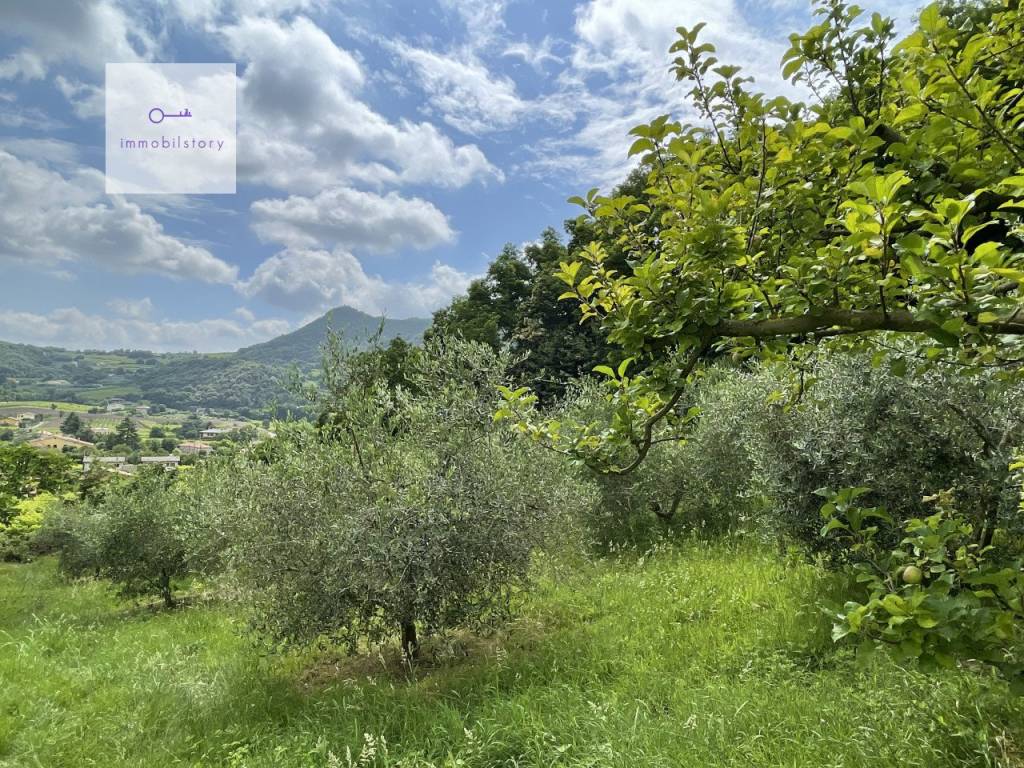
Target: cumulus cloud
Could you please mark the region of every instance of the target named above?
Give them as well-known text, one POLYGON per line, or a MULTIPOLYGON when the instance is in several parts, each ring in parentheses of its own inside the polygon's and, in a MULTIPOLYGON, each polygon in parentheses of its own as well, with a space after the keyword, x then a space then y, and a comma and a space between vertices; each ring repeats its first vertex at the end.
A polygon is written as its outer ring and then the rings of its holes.
POLYGON ((434 205, 420 198, 405 198, 393 192, 383 195, 336 186, 311 197, 294 195, 284 199, 264 199, 252 203, 253 228, 262 240, 292 247, 324 246, 357 249, 380 253, 406 248, 426 249, 455 240, 455 235, 446 216, 434 205))
POLYGON ((472 277, 446 265, 435 262, 428 279, 418 282, 389 282, 377 276, 366 273, 357 258, 343 249, 325 250, 294 248, 283 251, 269 258, 260 265, 250 279, 239 285, 244 294, 290 310, 317 313, 342 305, 351 306, 371 314, 398 318, 426 316, 449 301, 451 297, 464 291, 472 277))
POLYGON ((233 283, 238 270, 201 247, 186 243, 165 233, 161 224, 137 205, 117 196, 103 196, 103 175, 91 168, 77 167, 66 175, 0 150, 0 177, 5 181, 0 187, 0 257, 47 268, 84 261, 124 273, 155 273, 176 278, 189 278, 211 283, 233 283))
POLYGON ((45 314, 0 310, 0 337, 21 343, 62 346, 77 349, 106 349, 129 348, 168 351, 194 350, 203 352, 232 351, 244 346, 264 341, 291 330, 291 323, 282 319, 252 320, 228 318, 213 318, 194 321, 154 320, 139 318, 111 317, 83 312, 76 307, 57 309, 45 314))
POLYGON ((380 185, 423 184, 445 187, 460 187, 478 179, 503 178, 476 145, 457 145, 432 124, 403 119, 394 124, 357 97, 366 80, 361 65, 350 53, 338 47, 325 31, 301 15, 288 22, 266 17, 247 17, 219 30, 231 54, 247 63, 240 85, 240 176, 289 191, 311 192, 340 181, 380 185))
POLYGON ((158 49, 157 43, 144 24, 130 17, 123 6, 111 0, 33 0, 29 2, 5 3, 3 18, 5 31, 29 43, 0 62, 0 79, 22 78, 31 80, 44 77, 51 65, 62 62, 71 62, 99 73, 107 61, 130 62, 150 59, 158 49))

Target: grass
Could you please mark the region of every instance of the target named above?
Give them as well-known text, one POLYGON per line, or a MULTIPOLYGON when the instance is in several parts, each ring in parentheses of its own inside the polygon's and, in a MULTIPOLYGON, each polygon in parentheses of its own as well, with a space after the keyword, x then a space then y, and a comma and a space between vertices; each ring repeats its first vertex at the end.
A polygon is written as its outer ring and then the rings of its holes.
POLYGON ((141 389, 133 385, 114 385, 94 388, 85 388, 77 389, 75 396, 80 398, 87 403, 95 405, 100 405, 113 398, 137 398, 141 396, 141 389))
POLYGON ((0 567, 0 766, 349 766, 385 766, 931 766, 1023 766, 1024 704, 989 673, 967 670, 925 674, 878 657, 862 667, 827 639, 827 621, 815 606, 825 578, 814 567, 784 562, 759 550, 721 545, 597 563, 545 565, 515 624, 491 639, 434 644, 438 657, 409 677, 383 655, 348 659, 324 652, 266 654, 251 641, 235 613, 211 601, 166 612, 122 603, 100 583, 62 584, 50 560, 0 567))
POLYGON ((16 409, 21 408, 28 408, 51 409, 51 404, 56 404, 59 411, 72 412, 87 412, 91 406, 75 403, 56 401, 28 400, 26 401, 0 401, 0 410, 16 409))

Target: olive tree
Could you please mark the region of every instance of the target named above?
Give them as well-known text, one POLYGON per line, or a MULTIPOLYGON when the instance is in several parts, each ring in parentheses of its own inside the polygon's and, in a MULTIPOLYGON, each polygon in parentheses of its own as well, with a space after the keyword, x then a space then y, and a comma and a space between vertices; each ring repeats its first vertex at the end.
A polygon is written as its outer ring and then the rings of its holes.
POLYGON ((241 590, 253 606, 256 627, 275 638, 299 641, 326 639, 356 649, 361 640, 376 642, 397 635, 408 660, 417 656, 421 635, 464 625, 483 625, 507 615, 515 590, 526 582, 532 550, 543 541, 553 517, 572 506, 573 498, 553 460, 494 423, 492 414, 506 361, 485 345, 453 339, 433 339, 408 360, 403 375, 409 387, 375 375, 367 357, 328 347, 323 389, 312 398, 321 415, 316 426, 304 423, 278 424, 276 438, 232 458, 228 560, 241 590))
MULTIPOLYGON (((745 490, 746 497, 759 499, 762 507, 755 522, 759 529, 799 541, 811 549, 838 551, 839 541, 819 536, 821 525, 819 488, 870 487, 861 503, 888 508, 893 522, 881 525, 878 540, 882 546, 895 546, 903 535, 905 521, 926 517, 935 510, 922 499, 946 491, 970 520, 983 546, 992 543, 996 529, 1019 528, 1016 483, 1010 470, 1014 446, 1024 439, 1024 382, 1003 383, 990 373, 969 376, 943 368, 899 376, 887 366, 873 366, 865 356, 832 354, 807 366, 804 392, 796 391, 787 371, 768 365, 735 375, 701 396, 702 418, 687 443, 687 451, 699 463, 694 474, 717 475, 701 456, 711 456, 708 435, 719 437, 719 424, 732 424, 731 433, 720 437, 744 451, 730 483, 745 490)), ((692 477, 687 483, 701 488, 700 478, 692 477)))
POLYGON ((192 510, 173 474, 158 470, 140 470, 139 476, 109 487, 98 500, 66 509, 47 523, 43 538, 60 551, 60 569, 71 577, 94 576, 108 579, 119 586, 122 594, 132 596, 151 594, 159 596, 167 607, 175 606, 174 581, 192 572, 189 543, 196 535, 192 510))

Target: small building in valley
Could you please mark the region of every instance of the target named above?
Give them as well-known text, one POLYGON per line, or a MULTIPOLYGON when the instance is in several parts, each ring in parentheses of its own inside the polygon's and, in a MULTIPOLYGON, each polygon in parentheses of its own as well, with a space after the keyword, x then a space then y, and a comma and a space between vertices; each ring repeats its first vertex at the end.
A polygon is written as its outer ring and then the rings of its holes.
POLYGON ((87 455, 82 458, 83 470, 83 474, 88 474, 94 467, 98 467, 112 471, 116 471, 122 474, 130 474, 129 470, 123 469, 127 466, 127 457, 121 456, 103 456, 99 457, 87 455))
POLYGON ((140 463, 144 465, 161 465, 168 471, 176 469, 180 462, 180 457, 176 455, 167 455, 165 456, 144 456, 139 459, 140 463))
POLYGON ((62 451, 66 449, 72 450, 85 449, 91 449, 95 448, 95 444, 71 436, 46 432, 42 432, 39 436, 28 441, 29 445, 37 449, 62 451))

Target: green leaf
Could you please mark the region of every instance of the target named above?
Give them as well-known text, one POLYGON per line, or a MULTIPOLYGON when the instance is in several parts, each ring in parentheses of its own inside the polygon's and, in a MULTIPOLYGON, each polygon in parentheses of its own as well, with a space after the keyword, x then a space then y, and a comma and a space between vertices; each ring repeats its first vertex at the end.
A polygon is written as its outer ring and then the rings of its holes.
POLYGON ((926 7, 920 14, 919 21, 921 28, 924 32, 932 34, 940 30, 942 25, 941 6, 939 2, 934 2, 926 7))
POLYGON ((645 152, 654 151, 656 147, 653 141, 648 138, 638 138, 631 146, 628 152, 629 157, 645 152))

